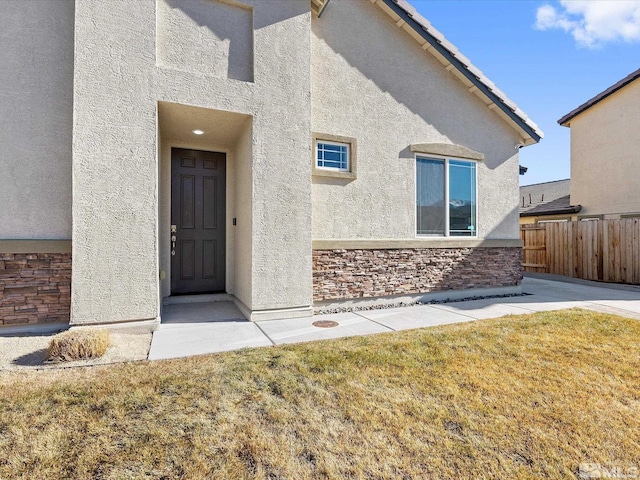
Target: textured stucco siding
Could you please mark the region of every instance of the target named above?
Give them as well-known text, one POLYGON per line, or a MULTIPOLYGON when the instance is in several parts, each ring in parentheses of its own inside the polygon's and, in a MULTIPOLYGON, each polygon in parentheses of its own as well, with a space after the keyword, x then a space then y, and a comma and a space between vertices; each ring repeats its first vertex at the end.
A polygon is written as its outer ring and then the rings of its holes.
POLYGON ((252 203, 245 200, 253 198, 251 169, 252 163, 252 122, 247 122, 238 141, 235 156, 236 160, 235 187, 236 196, 235 207, 236 226, 231 227, 234 236, 235 252, 233 268, 234 275, 233 294, 245 305, 251 305, 252 295, 252 203))
POLYGON ((311 185, 309 180, 310 136, 310 29, 311 15, 309 2, 302 0, 280 0, 267 2, 256 0, 254 6, 255 83, 257 87, 252 105, 254 112, 253 130, 252 213, 252 310, 263 310, 312 305, 311 282, 311 185))
POLYGON ((314 250, 314 301, 339 300, 389 296, 455 290, 493 288, 519 285, 522 277, 522 249, 518 247, 495 247, 491 248, 428 248, 396 249, 314 250))
POLYGON ((311 306, 313 299, 312 239, 412 239, 415 235, 415 161, 409 145, 435 142, 457 144, 482 153, 486 157, 479 167, 479 233, 482 238, 518 238, 516 133, 390 20, 378 7, 366 1, 334 0, 321 19, 312 18, 309 0, 245 0, 237 1, 117 0, 35 1, 8 1, 0 5, 1 38, 11 47, 0 53, 8 66, 1 75, 10 95, 0 97, 0 105, 20 118, 0 118, 1 173, 15 180, 0 193, 0 238, 73 238, 71 324, 87 324, 159 318, 161 298, 169 294, 170 149, 174 146, 227 152, 227 289, 253 312, 311 306), (311 178, 312 131, 356 138, 358 143, 358 171, 356 180, 311 178), (191 141, 174 121, 171 132, 161 132, 163 104, 179 116, 180 108, 197 109, 213 138, 191 141), (27 82, 14 79, 13 65, 27 82))
MULTIPOLYGON (((180 36, 200 36, 207 41, 188 45, 194 58, 205 58, 216 37, 222 42, 219 52, 224 52, 226 25, 194 18, 203 2, 170 2, 163 0, 139 0, 132 9, 129 2, 77 0, 76 17, 73 243, 74 253, 72 315, 73 324, 157 318, 160 310, 159 298, 167 293, 167 243, 166 220, 167 176, 166 159, 170 146, 179 146, 161 137, 158 101, 211 110, 213 116, 232 111, 252 118, 251 122, 223 135, 231 142, 222 146, 228 155, 236 192, 228 192, 227 204, 232 204, 239 224, 232 234, 233 270, 227 278, 228 288, 252 311, 311 305, 311 191, 308 159, 310 155, 309 2, 284 0, 234 2, 244 19, 249 14, 253 20, 253 76, 235 73, 231 54, 208 66, 184 62, 178 65, 174 47, 185 44, 180 36), (190 31, 180 31, 181 23, 190 31), (160 271, 166 276, 160 284, 160 271)), ((195 142, 178 145, 184 148, 200 148, 195 142)), ((216 142, 200 147, 216 151, 216 142)), ((214 3, 213 8, 228 8, 214 3)))
POLYGON ((221 77, 247 81, 253 81, 253 13, 251 7, 208 0, 192 0, 187 2, 179 0, 158 0, 157 5, 157 49, 159 66, 221 77))
POLYGON ((73 283, 71 320, 73 324, 149 319, 158 317, 158 259, 157 237, 158 179, 157 170, 156 107, 151 90, 155 60, 155 2, 137 1, 134 9, 129 2, 76 0, 76 8, 73 169, 73 283))
POLYGON ((484 154, 485 160, 478 165, 478 234, 480 238, 518 238, 518 159, 516 147, 519 135, 472 93, 406 32, 397 27, 381 9, 369 2, 354 2, 350 0, 333 0, 322 16, 312 22, 312 131, 356 138, 358 151, 357 178, 353 181, 313 177, 313 235, 315 239, 347 238, 360 239, 374 238, 405 239, 415 238, 415 161, 409 145, 428 143, 448 143, 460 145, 484 154))
POLYGON ((638 170, 640 166, 640 137, 638 133, 640 126, 640 80, 635 80, 571 120, 571 205, 583 205, 579 215, 613 215, 640 212, 640 188, 638 188, 638 170))
POLYGON ((0 4, 0 165, 0 178, 4 179, 0 193, 0 239, 71 239, 71 149, 72 141, 74 4, 73 0, 42 1, 38 0, 2 0, 0 4))

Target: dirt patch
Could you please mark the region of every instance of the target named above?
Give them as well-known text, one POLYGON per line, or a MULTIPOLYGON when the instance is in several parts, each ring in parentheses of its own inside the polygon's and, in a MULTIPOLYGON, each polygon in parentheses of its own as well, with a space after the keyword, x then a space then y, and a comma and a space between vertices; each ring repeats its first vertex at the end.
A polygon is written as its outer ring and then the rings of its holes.
POLYGON ((46 361, 46 351, 52 337, 60 332, 19 334, 0 336, 0 370, 11 370, 63 368, 75 366, 85 366, 143 360, 147 359, 152 333, 130 333, 120 330, 112 330, 111 335, 112 345, 102 357, 88 360, 81 360, 68 362, 54 363, 46 361))

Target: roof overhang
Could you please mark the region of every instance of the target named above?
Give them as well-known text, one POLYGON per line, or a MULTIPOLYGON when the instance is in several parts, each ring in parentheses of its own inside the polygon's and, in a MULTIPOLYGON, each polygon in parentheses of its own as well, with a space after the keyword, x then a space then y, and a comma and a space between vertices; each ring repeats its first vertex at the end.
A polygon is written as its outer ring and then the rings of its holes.
POLYGON ((544 135, 537 125, 502 92, 453 45, 405 0, 369 0, 384 11, 393 19, 397 26, 407 32, 427 51, 433 55, 473 93, 480 97, 490 110, 494 111, 518 132, 521 138, 521 143, 525 146, 537 143, 544 135))
POLYGON ((575 206, 571 206, 563 208, 559 208, 554 210, 548 210, 540 212, 531 211, 531 210, 524 212, 520 213, 519 217, 534 217, 556 215, 578 213, 581 211, 582 207, 580 204, 575 206))
POLYGON ((570 127, 571 120, 575 117, 584 112, 598 103, 616 92, 637 79, 640 78, 640 68, 589 100, 567 114, 558 120, 558 125, 570 127))
POLYGON ((321 16, 324 10, 330 1, 331 0, 311 0, 311 8, 312 12, 316 14, 319 18, 321 16))
MULTIPOLYGON (((369 0, 379 7, 392 18, 396 25, 404 30, 421 45, 424 50, 430 53, 440 61, 444 67, 463 83, 470 92, 481 98, 488 108, 497 114, 519 133, 521 146, 526 146, 537 143, 542 139, 544 134, 541 129, 478 69, 450 42, 409 4, 406 0, 369 0)), ((330 0, 311 0, 311 10, 320 18, 330 0)))

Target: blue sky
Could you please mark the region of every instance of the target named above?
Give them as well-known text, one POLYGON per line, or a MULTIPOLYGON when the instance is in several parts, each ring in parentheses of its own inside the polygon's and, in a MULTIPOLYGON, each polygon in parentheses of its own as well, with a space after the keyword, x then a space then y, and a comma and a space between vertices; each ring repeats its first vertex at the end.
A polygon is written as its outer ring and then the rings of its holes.
POLYGON ((570 130, 559 126, 556 120, 640 67, 640 0, 628 1, 615 0, 571 2, 524 0, 410 0, 411 4, 539 125, 546 135, 539 144, 520 149, 520 164, 529 167, 527 174, 521 177, 521 184, 525 185, 570 177, 570 130), (548 29, 534 28, 540 8, 540 24, 548 29))

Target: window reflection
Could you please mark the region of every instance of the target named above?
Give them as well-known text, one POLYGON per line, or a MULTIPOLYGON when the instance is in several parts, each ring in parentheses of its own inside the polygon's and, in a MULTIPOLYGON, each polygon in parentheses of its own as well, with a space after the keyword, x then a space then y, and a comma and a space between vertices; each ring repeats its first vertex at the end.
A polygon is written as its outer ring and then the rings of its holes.
POLYGON ((476 212, 477 208, 476 175, 476 162, 457 160, 446 160, 418 157, 416 161, 416 215, 417 235, 423 235, 476 236, 477 228, 476 212))

